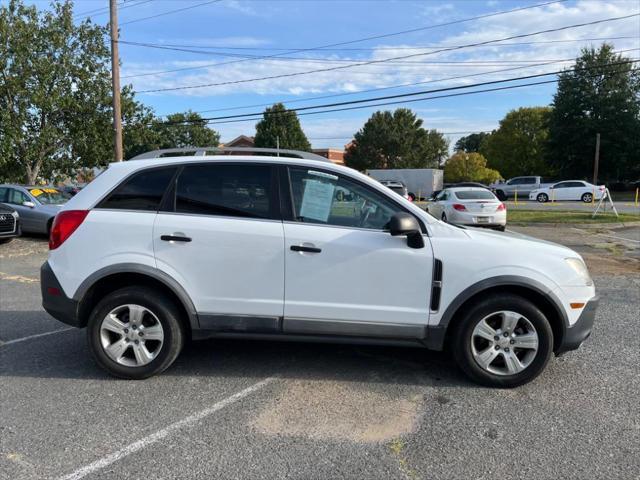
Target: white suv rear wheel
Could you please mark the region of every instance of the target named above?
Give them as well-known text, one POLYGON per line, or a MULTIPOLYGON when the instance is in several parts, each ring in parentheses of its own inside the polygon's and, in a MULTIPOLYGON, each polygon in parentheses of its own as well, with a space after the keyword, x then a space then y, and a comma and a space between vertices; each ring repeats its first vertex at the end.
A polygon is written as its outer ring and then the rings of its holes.
POLYGON ((184 342, 184 331, 180 311, 175 304, 155 290, 147 287, 132 286, 115 291, 105 296, 95 307, 88 322, 87 334, 92 353, 98 365, 114 376, 131 379, 143 379, 162 372, 174 362, 181 350, 184 342))

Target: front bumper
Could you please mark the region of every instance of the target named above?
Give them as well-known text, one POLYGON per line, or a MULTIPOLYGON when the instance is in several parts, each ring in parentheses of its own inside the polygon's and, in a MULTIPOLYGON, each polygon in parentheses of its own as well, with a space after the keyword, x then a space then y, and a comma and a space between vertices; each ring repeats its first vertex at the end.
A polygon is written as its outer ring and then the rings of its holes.
POLYGON ((12 231, 10 231, 0 232, 0 239, 14 238, 17 237, 21 236, 21 227, 20 220, 18 217, 15 221, 14 227, 12 231))
POLYGON ((564 329, 562 341, 556 350, 557 355, 579 348, 584 341, 590 336, 594 323, 597 307, 599 303, 599 296, 595 295, 592 299, 588 301, 578 319, 573 325, 564 329))
POLYGON ((46 262, 41 266, 40 278, 42 301, 43 308, 52 316, 56 319, 66 324, 76 327, 82 327, 78 313, 78 302, 66 296, 58 280, 52 270, 48 262, 46 262))

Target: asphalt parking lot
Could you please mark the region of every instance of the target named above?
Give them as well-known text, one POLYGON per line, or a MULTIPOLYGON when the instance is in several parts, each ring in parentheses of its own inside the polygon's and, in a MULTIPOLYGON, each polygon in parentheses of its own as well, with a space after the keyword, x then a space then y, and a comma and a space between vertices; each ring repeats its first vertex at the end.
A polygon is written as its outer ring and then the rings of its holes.
POLYGON ((0 479, 64 478, 261 478, 319 479, 324 478, 410 479, 491 478, 640 478, 640 446, 640 340, 638 318, 640 300, 640 228, 583 230, 574 226, 565 228, 521 227, 517 231, 567 244, 584 254, 602 298, 593 335, 580 350, 552 360, 546 371, 535 382, 513 390, 493 390, 473 385, 459 372, 447 355, 411 349, 283 343, 201 341, 189 345, 173 367, 160 376, 142 382, 115 380, 98 369, 91 360, 83 331, 68 329, 48 316, 40 306, 38 271, 46 256, 46 241, 30 237, 0 246, 0 479))

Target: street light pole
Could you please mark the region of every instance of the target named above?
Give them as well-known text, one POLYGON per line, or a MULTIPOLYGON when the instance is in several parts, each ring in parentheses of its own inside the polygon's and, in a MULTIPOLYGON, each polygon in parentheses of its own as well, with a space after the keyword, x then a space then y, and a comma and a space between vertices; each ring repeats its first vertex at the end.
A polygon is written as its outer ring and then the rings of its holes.
POLYGON ((111 48, 112 76, 113 117, 114 141, 114 159, 117 163, 123 160, 122 128, 121 113, 120 82, 119 62, 118 41, 119 35, 118 31, 117 8, 116 0, 110 0, 110 26, 111 48))

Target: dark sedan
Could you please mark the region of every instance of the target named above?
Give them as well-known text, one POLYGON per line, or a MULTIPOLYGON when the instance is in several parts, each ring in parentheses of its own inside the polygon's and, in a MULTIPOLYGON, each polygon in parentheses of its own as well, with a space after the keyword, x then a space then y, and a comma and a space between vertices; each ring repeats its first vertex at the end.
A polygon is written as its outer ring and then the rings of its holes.
POLYGON ((21 235, 19 215, 15 209, 6 204, 0 203, 0 244, 8 243, 15 238, 21 235))

